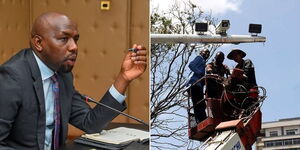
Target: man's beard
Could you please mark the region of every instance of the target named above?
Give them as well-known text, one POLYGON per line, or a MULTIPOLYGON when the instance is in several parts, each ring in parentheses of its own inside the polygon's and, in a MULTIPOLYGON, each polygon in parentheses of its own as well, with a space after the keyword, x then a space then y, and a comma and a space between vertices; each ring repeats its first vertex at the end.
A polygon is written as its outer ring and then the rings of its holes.
POLYGON ((73 68, 73 66, 66 64, 62 64, 59 69, 58 71, 60 72, 67 73, 71 72, 73 68))
POLYGON ((71 72, 74 66, 77 56, 76 52, 75 54, 70 54, 69 56, 65 57, 64 61, 65 62, 61 64, 59 68, 59 72, 60 71, 64 73, 66 73, 71 72), (67 61, 72 61, 73 63, 72 65, 68 64, 67 61))

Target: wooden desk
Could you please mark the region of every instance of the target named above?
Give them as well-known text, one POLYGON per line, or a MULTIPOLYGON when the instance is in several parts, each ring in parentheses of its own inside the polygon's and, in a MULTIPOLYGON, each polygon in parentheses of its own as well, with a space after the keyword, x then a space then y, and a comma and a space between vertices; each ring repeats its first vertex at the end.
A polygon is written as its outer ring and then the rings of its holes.
MULTIPOLYGON (((73 142, 73 140, 68 140, 66 144, 62 147, 59 149, 64 150, 104 150, 101 148, 99 148, 86 145, 80 144, 73 142)), ((149 128, 144 125, 140 124, 136 124, 120 123, 110 123, 106 129, 110 129, 118 127, 125 127, 139 129, 146 131, 149 131, 149 128)), ((133 142, 124 149, 129 150, 149 150, 149 142, 142 144, 143 143, 133 142)), ((149 137, 150 139, 150 134, 149 137)))

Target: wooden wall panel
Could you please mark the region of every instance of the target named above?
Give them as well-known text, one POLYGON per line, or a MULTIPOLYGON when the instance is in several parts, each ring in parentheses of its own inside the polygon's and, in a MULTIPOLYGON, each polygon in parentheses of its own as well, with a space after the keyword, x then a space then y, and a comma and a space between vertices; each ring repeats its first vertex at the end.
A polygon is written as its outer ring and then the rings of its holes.
POLYGON ((29 16, 30 18, 29 11, 29 1, 25 0, 1 0, 0 3, 0 65, 21 49, 29 46, 29 20, 30 22, 29 16))
MULTIPOLYGON (((144 45, 149 51, 147 52, 150 52, 149 38, 149 12, 150 14, 149 7, 149 0, 132 0, 131 3, 131 9, 130 17, 131 15, 130 34, 130 42, 133 43, 140 43, 144 45)), ((128 89, 129 100, 130 98, 129 105, 129 113, 131 114, 135 114, 138 118, 142 118, 146 121, 150 120, 149 119, 149 113, 139 113, 142 112, 149 112, 149 73, 148 69, 150 68, 149 64, 147 70, 143 76, 132 83, 129 90, 128 89)), ((128 121, 133 123, 136 122, 132 120, 128 121)), ((148 56, 150 56, 150 53, 148 53, 148 56)))

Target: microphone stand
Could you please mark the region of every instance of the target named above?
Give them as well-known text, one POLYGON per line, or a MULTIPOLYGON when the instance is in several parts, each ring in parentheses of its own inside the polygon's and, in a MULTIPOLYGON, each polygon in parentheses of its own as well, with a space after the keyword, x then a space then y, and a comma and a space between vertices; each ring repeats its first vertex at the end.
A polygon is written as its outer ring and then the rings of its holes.
POLYGON ((138 122, 143 124, 144 125, 149 127, 149 124, 148 124, 140 119, 136 118, 132 116, 122 112, 116 109, 104 104, 100 102, 96 101, 93 99, 87 96, 83 95, 82 95, 84 99, 88 102, 92 102, 94 103, 105 107, 116 112, 125 116, 138 122))

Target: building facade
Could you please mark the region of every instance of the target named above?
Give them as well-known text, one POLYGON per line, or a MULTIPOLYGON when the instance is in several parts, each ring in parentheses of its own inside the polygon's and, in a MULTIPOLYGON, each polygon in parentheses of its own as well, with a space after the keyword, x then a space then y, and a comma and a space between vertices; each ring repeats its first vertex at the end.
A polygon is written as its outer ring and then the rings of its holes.
POLYGON ((262 124, 262 131, 261 129, 262 136, 257 138, 256 147, 257 150, 300 150, 300 117, 296 118, 281 119, 278 121, 270 122, 266 122, 262 124))

